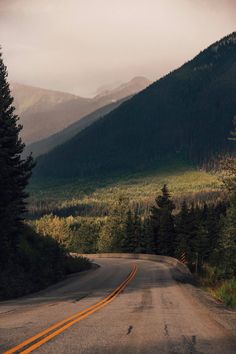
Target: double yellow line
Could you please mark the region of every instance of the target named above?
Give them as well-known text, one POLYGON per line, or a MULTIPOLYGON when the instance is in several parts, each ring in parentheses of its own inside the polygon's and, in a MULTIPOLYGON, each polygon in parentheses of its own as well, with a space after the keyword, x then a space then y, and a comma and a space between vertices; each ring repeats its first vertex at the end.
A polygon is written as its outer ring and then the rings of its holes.
POLYGON ((86 309, 73 315, 73 316, 67 318, 42 331, 30 338, 24 341, 18 345, 10 349, 2 354, 8 354, 19 353, 23 354, 30 353, 39 347, 58 335, 65 330, 103 307, 108 304, 116 298, 132 280, 137 272, 137 267, 138 266, 134 265, 129 275, 112 293, 102 300, 98 302, 86 309))

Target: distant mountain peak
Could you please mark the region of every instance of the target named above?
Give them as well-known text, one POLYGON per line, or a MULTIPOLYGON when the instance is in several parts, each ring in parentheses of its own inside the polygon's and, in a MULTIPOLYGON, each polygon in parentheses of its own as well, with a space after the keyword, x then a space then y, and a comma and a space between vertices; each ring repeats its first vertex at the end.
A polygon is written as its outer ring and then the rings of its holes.
POLYGON ((143 76, 137 76, 135 77, 128 82, 132 83, 130 82, 136 83, 140 83, 149 85, 150 83, 151 85, 151 81, 147 78, 143 76))
MULTIPOLYGON (((144 89, 151 84, 151 81, 145 77, 141 76, 137 76, 126 82, 118 85, 119 86, 113 86, 113 88, 109 89, 107 88, 103 90, 99 90, 99 92, 95 97, 95 99, 99 99, 104 96, 111 97, 110 103, 118 100, 125 96, 127 96, 132 95, 144 89)), ((112 85, 109 86, 112 87, 112 85)))

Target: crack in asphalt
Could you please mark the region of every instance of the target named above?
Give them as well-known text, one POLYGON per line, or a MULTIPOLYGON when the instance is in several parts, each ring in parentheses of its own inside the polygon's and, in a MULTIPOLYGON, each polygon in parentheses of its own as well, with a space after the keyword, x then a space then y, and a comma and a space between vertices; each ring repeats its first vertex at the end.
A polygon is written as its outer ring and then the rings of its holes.
POLYGON ((126 334, 127 335, 129 335, 131 332, 133 328, 133 326, 131 324, 128 328, 128 330, 126 334))

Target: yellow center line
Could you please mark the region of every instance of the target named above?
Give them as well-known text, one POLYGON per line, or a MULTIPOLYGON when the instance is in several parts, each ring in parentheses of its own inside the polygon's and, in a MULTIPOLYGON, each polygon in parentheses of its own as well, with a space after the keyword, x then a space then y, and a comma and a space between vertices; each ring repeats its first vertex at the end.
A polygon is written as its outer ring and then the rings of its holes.
POLYGON ((134 265, 132 270, 128 277, 108 296, 104 299, 98 302, 86 309, 81 312, 79 312, 74 315, 59 322, 40 332, 34 336, 24 341, 18 345, 7 351, 3 354, 12 354, 29 345, 30 347, 20 352, 23 354, 29 353, 56 336, 79 321, 97 311, 109 303, 117 297, 134 277, 137 271, 137 267, 138 266, 134 265), (38 339, 40 340, 34 344, 32 343, 38 339), (56 330, 52 333, 49 333, 54 330, 56 330), (43 338, 41 337, 46 336, 43 338))

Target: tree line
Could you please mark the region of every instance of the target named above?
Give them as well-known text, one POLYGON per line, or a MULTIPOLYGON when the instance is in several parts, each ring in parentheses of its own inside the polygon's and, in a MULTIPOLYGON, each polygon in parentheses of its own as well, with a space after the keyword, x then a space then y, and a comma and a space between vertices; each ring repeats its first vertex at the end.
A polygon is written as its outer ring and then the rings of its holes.
POLYGON ((50 214, 30 223, 40 235, 51 235, 72 252, 83 253, 110 252, 145 253, 171 256, 183 261, 193 270, 201 271, 205 263, 219 267, 219 258, 222 276, 235 276, 235 228, 233 218, 233 214, 236 207, 236 201, 232 195, 230 201, 223 201, 213 204, 205 204, 201 206, 193 203, 189 204, 183 201, 180 210, 176 211, 176 207, 169 193, 167 185, 164 185, 160 194, 152 207, 144 212, 139 207, 131 208, 128 199, 124 196, 120 196, 112 205, 107 216, 103 217, 72 217, 63 218, 50 214))
MULTIPOLYGON (((201 207, 193 204, 189 205, 183 200, 180 212, 174 213, 175 205, 170 196, 167 185, 163 185, 162 193, 157 197, 155 203, 147 214, 142 216, 137 209, 133 211, 127 210, 127 201, 120 199, 110 218, 102 232, 98 244, 98 251, 114 251, 134 253, 147 253, 163 255, 175 257, 184 261, 193 269, 196 267, 201 268, 204 263, 219 264, 219 257, 220 257, 222 268, 227 275, 235 275, 235 236, 228 233, 233 233, 233 227, 234 227, 232 215, 235 205, 234 197, 229 204, 225 202, 220 202, 216 204, 206 205, 201 207)), ((236 225, 234 231, 236 231, 236 225)))

